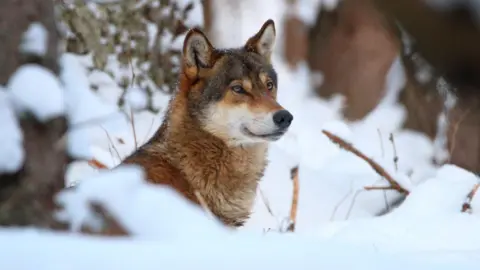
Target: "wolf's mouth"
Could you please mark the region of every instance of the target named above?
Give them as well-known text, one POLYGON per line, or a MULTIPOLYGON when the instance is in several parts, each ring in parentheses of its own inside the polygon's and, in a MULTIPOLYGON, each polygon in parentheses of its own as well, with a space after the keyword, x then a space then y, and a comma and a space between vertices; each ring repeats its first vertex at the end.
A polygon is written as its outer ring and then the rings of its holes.
POLYGON ((250 131, 248 128, 244 127, 243 128, 243 132, 247 135, 251 137, 255 137, 270 140, 277 140, 286 133, 286 129, 282 130, 278 130, 272 133, 264 134, 256 134, 250 131))

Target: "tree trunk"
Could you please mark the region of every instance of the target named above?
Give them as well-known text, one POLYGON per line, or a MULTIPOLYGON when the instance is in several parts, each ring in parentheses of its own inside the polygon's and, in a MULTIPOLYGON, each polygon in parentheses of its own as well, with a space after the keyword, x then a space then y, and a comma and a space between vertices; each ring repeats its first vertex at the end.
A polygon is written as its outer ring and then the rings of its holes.
MULTIPOLYGON (((400 1, 394 0, 389 1, 375 0, 377 6, 389 19, 402 27, 413 40, 413 50, 428 62, 432 67, 434 77, 443 76, 449 84, 454 87, 449 91, 457 95, 458 100, 455 106, 448 115, 448 127, 447 134, 450 159, 446 161, 475 172, 480 172, 480 47, 480 26, 474 16, 471 7, 459 5, 455 8, 441 11, 435 9, 421 0, 404 0, 400 1)), ((418 110, 415 114, 417 118, 429 118, 439 111, 438 97, 430 100, 436 109, 426 105, 415 96, 410 94, 410 100, 415 101, 418 110)), ((422 91, 431 96, 439 95, 435 88, 427 85, 422 87, 433 89, 422 91)), ((411 92, 419 92, 417 89, 411 92)))
POLYGON ((384 95, 385 77, 398 53, 399 43, 398 39, 393 35, 381 13, 376 10, 371 0, 344 0, 339 3, 337 9, 330 11, 321 9, 314 27, 310 30, 308 60, 312 72, 319 71, 323 74, 323 83, 316 89, 319 95, 327 98, 336 93, 344 95, 346 99, 346 105, 343 112, 345 117, 350 120, 357 120, 362 118, 375 108, 384 95))
MULTIPOLYGON (((25 152, 24 164, 18 172, 9 174, 0 172, 0 225, 5 226, 17 225, 45 227, 51 228, 59 225, 53 220, 52 213, 55 208, 54 195, 64 187, 64 178, 67 161, 67 155, 60 142, 67 129, 66 117, 57 117, 44 122, 38 120, 33 114, 27 114, 18 119, 23 133, 23 144, 25 152)), ((44 67, 58 75, 58 44, 59 36, 56 25, 53 2, 49 0, 1 0, 0 8, 0 84, 5 86, 13 73, 24 64, 33 63, 44 67), (32 22, 40 23, 48 32, 47 51, 43 56, 22 54, 19 49, 24 34, 32 22)), ((38 89, 40 96, 43 89, 38 89)))

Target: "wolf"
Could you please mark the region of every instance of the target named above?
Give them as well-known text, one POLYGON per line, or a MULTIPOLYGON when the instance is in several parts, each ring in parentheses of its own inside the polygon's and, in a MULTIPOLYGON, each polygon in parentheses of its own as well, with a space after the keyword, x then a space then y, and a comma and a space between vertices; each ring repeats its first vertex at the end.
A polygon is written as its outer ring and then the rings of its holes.
POLYGON ((169 186, 195 204, 206 206, 221 222, 230 227, 242 226, 249 217, 255 198, 257 186, 264 173, 267 162, 267 152, 269 143, 278 140, 286 133, 293 120, 293 115, 276 101, 278 81, 277 74, 271 63, 271 57, 274 46, 276 33, 274 21, 269 18, 257 33, 248 39, 242 47, 223 49, 215 48, 205 34, 198 28, 189 29, 184 40, 178 86, 171 98, 162 123, 151 139, 125 159, 121 164, 136 164, 144 168, 149 182, 169 186))

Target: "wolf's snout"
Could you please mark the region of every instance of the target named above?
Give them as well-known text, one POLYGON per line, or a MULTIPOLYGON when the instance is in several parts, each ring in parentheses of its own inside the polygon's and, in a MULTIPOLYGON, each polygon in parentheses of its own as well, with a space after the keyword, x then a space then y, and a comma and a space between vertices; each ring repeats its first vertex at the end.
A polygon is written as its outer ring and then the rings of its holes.
POLYGON ((293 116, 289 111, 285 110, 279 110, 281 111, 277 111, 273 116, 273 121, 279 128, 284 129, 288 128, 290 125, 293 119, 293 116))

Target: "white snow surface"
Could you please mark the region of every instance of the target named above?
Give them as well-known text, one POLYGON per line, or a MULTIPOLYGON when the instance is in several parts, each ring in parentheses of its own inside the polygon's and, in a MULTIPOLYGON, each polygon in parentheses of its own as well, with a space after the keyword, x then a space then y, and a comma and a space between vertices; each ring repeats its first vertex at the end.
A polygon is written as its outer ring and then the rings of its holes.
POLYGON ((18 123, 15 113, 9 98, 8 94, 4 88, 0 86, 0 126, 3 130, 0 134, 0 173, 6 172, 11 173, 16 172, 21 166, 24 160, 23 135, 18 123))
POLYGON ((175 192, 170 189, 149 184, 144 180, 143 170, 136 166, 130 165, 116 168, 86 179, 74 189, 61 193, 58 198, 59 203, 64 206, 64 211, 58 213, 60 219, 71 223, 73 231, 77 231, 83 223, 95 227, 95 221, 90 212, 88 203, 94 202, 99 203, 107 209, 115 219, 120 221, 121 225, 127 228, 132 235, 147 240, 159 239, 163 241, 185 237, 192 237, 189 233, 202 235, 221 235, 220 231, 225 230, 217 220, 207 219, 200 208, 194 207, 175 192), (104 194, 108 189, 108 195, 104 194), (159 213, 157 216, 151 213, 159 213), (191 220, 197 220, 193 224, 191 220))
MULTIPOLYGON (((124 158, 149 139, 160 125, 169 97, 158 92, 153 101, 160 109, 160 113, 134 112, 134 126, 116 105, 122 91, 110 77, 99 71, 89 73, 90 56, 63 55, 61 61, 62 69, 61 78, 66 94, 66 110, 72 128, 69 135, 69 150, 80 155, 94 158, 113 170, 99 171, 82 161, 71 164, 67 172, 67 184, 78 183, 75 189, 62 192, 56 199, 64 208, 56 217, 71 222, 71 233, 60 233, 31 229, 9 228, 0 229, 0 247, 0 260, 7 269, 272 269, 280 270, 301 269, 403 269, 477 269, 480 265, 480 196, 475 196, 471 203, 472 213, 460 213, 468 193, 479 180, 473 173, 452 165, 434 166, 431 161, 444 145, 436 143, 423 134, 401 128, 406 116, 405 109, 396 101, 405 78, 401 64, 396 60, 387 76, 386 95, 380 104, 362 120, 349 122, 342 118, 343 97, 337 96, 327 100, 312 96, 311 83, 322 74, 310 74, 306 62, 291 70, 281 58, 282 21, 286 12, 284 3, 273 0, 230 2, 226 6, 219 0, 213 0, 214 8, 226 10, 215 20, 214 32, 220 34, 213 44, 219 47, 239 46, 254 34, 267 19, 273 18, 277 24, 277 44, 272 60, 279 77, 278 101, 295 116, 288 134, 270 146, 268 157, 270 162, 260 183, 252 215, 244 227, 236 230, 227 229, 197 206, 186 201, 169 188, 156 186, 146 182, 142 170, 134 166, 115 167, 124 158), (344 139, 383 167, 410 193, 402 204, 394 204, 402 197, 395 191, 365 191, 364 186, 384 186, 388 184, 363 160, 331 143, 321 130, 327 130, 344 139), (77 231, 82 223, 95 228, 99 221, 90 209, 90 203, 100 203, 131 235, 127 237, 107 238, 80 235, 77 231), (299 167, 299 192, 298 213, 295 233, 283 232, 290 211, 292 196, 291 167, 299 167), (90 83, 98 86, 97 92, 90 91, 90 83), (377 216, 387 208, 392 210, 389 214, 377 216)), ((117 74, 132 74, 126 70, 120 70, 114 62, 109 62, 110 70, 117 74)), ((336 1, 321 1, 324 7, 336 1)), ((6 120, 15 125, 16 119, 10 117, 6 120)), ((9 100, 0 96, 0 103, 9 100)))
POLYGON ((27 112, 31 113, 40 121, 47 121, 53 118, 64 115, 65 111, 65 98, 63 89, 61 83, 53 72, 41 66, 34 64, 26 64, 18 68, 10 78, 7 85, 7 89, 17 114, 21 114, 27 112))
POLYGON ((86 70, 87 66, 84 59, 75 56, 71 54, 64 54, 60 60, 61 71, 60 78, 63 84, 65 93, 65 101, 69 126, 69 130, 67 140, 67 148, 70 154, 73 158, 84 159, 92 159, 93 157, 91 146, 90 130, 92 125, 96 126, 104 124, 107 120, 118 119, 121 115, 118 108, 112 105, 103 102, 99 96, 93 93, 86 70))
POLYGON ((20 46, 20 50, 22 53, 35 55, 42 56, 46 55, 48 48, 48 32, 42 24, 38 22, 32 22, 29 26, 24 34, 22 42, 20 46))

